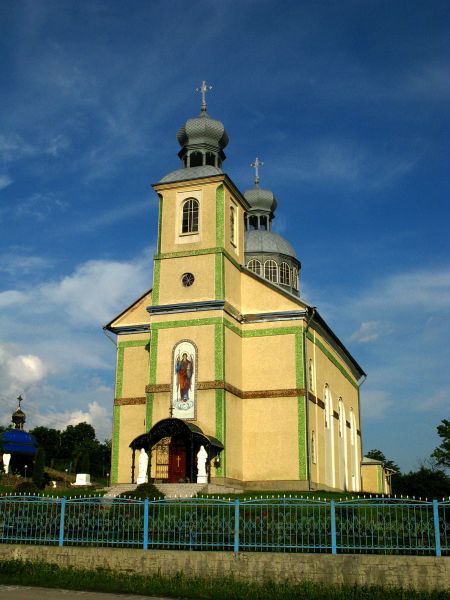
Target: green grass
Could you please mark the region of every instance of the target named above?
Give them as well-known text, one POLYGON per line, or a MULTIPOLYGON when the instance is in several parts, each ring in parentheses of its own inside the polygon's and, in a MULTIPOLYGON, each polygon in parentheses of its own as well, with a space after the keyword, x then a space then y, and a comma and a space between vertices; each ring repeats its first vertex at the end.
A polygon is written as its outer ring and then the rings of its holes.
POLYGON ((0 585, 18 585, 59 588, 76 590, 149 595, 160 595, 168 597, 202 600, 307 600, 449 600, 449 593, 444 591, 422 592, 374 587, 358 587, 314 584, 305 582, 299 584, 267 582, 260 583, 239 581, 228 578, 214 579, 190 578, 180 574, 170 578, 158 575, 148 576, 120 573, 104 570, 89 571, 51 565, 45 563, 12 561, 3 561, 0 565, 0 585))
MULTIPOLYGON (((68 488, 66 489, 54 489, 56 490, 49 489, 43 490, 39 492, 39 496, 54 497, 67 497, 65 498, 82 497, 103 496, 107 491, 100 489, 94 490, 87 488, 80 489, 72 488, 68 488)), ((0 486, 0 495, 14 495, 13 487, 0 486)))
POLYGON ((267 491, 250 490, 237 494, 206 494, 202 493, 198 494, 198 497, 233 498, 238 498, 244 500, 259 498, 280 498, 287 497, 308 499, 335 500, 340 500, 363 497, 363 494, 359 493, 347 493, 323 491, 323 490, 307 492, 309 491, 267 491))

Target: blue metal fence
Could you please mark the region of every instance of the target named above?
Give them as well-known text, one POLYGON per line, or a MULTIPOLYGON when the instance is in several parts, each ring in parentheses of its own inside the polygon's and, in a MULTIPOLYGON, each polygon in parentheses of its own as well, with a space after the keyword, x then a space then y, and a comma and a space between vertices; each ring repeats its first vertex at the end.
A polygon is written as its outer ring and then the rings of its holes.
POLYGON ((226 499, 199 498, 154 500, 110 499, 101 497, 73 498, 69 499, 35 496, 1 496, 0 501, 0 542, 53 545, 126 547, 148 549, 167 549, 300 552, 321 553, 362 553, 450 555, 450 500, 433 502, 388 498, 361 498, 342 501, 294 498, 226 499))

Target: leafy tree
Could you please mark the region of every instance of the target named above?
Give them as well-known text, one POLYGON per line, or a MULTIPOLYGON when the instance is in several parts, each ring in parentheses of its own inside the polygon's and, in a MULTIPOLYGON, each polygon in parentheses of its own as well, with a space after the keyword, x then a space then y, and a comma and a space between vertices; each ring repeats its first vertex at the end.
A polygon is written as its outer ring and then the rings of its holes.
POLYGON ((393 492, 398 495, 405 495, 425 499, 440 498, 450 496, 450 479, 442 469, 432 469, 422 465, 417 471, 412 471, 406 474, 397 474, 393 479, 393 492))
POLYGON ((56 459, 60 458, 61 446, 61 432, 56 429, 49 428, 42 426, 38 426, 29 432, 35 436, 39 446, 44 449, 47 460, 56 459))
POLYGON ((385 456, 383 452, 377 449, 373 449, 366 453, 365 454, 366 457, 383 462, 386 467, 398 473, 400 472, 400 469, 396 463, 391 460, 388 460, 385 456))
POLYGON ((32 479, 37 488, 43 489, 45 484, 44 474, 45 462, 45 451, 43 447, 39 447, 36 454, 35 459, 32 479))
POLYGON ((442 439, 442 443, 436 448, 432 454, 432 456, 436 461, 440 465, 446 468, 450 468, 450 421, 444 418, 437 427, 438 436, 442 439))
POLYGON ((80 453, 77 461, 76 468, 76 472, 78 473, 82 473, 86 474, 90 473, 90 463, 89 450, 86 446, 80 453))
POLYGON ((95 429, 89 424, 85 422, 74 425, 69 425, 61 434, 61 457, 68 459, 76 458, 84 448, 88 448, 90 450, 94 450, 98 442, 96 439, 95 429))

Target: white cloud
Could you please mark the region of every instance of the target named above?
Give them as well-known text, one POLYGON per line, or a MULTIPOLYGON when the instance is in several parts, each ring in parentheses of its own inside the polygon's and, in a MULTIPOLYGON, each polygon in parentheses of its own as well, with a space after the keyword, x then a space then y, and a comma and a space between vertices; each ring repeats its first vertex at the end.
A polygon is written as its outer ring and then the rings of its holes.
POLYGON ((64 201, 57 197, 52 193, 34 193, 29 197, 19 202, 15 210, 15 213, 18 218, 30 218, 42 222, 48 218, 57 211, 59 212, 65 210, 67 205, 64 201))
POLYGON ((0 272, 4 272, 14 276, 22 275, 39 270, 49 268, 53 263, 51 260, 38 256, 21 253, 8 252, 0 255, 0 272))
POLYGON ((29 390, 37 384, 43 381, 48 374, 49 370, 46 364, 42 361, 40 357, 32 354, 20 354, 16 347, 8 345, 0 345, 0 372, 2 384, 2 394, 9 396, 13 396, 19 393, 29 390))
POLYGON ((117 208, 108 210, 82 222, 75 225, 74 229, 79 232, 91 232, 103 227, 112 225, 123 220, 137 216, 149 211, 150 207, 150 204, 154 197, 150 199, 133 203, 124 203, 117 208))
POLYGON ((13 305, 17 305, 26 302, 27 295, 23 293, 15 290, 8 290, 0 293, 0 307, 5 307, 13 305))
POLYGON ((375 341, 379 336, 379 327, 380 325, 378 321, 368 321, 362 323, 357 331, 356 331, 350 336, 349 340, 354 342, 365 343, 375 341))
POLYGON ((6 175, 0 175, 0 190, 4 189, 13 183, 13 179, 10 176, 6 175))

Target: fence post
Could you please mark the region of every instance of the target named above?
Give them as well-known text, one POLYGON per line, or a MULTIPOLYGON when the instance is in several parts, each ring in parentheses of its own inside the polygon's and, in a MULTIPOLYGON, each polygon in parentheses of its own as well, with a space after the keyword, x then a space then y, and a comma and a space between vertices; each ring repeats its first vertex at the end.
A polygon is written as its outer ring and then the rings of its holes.
POLYGON ((333 555, 337 555, 336 527, 336 520, 335 505, 335 501, 332 499, 330 502, 331 524, 331 551, 333 555))
POLYGON ((64 529, 65 513, 66 497, 62 497, 61 502, 60 524, 59 535, 59 546, 62 547, 64 542, 64 529))
POLYGON ((145 497, 144 502, 144 528, 143 533, 144 537, 143 544, 143 550, 148 550, 148 528, 149 506, 149 499, 145 497))
POLYGON ((435 533, 435 546, 436 556, 439 557, 441 556, 440 529, 439 526, 439 510, 438 503, 437 499, 434 499, 433 502, 434 529, 435 533))
POLYGON ((235 497, 234 504, 234 509, 235 507, 234 514, 234 552, 237 553, 239 552, 239 499, 235 497))

